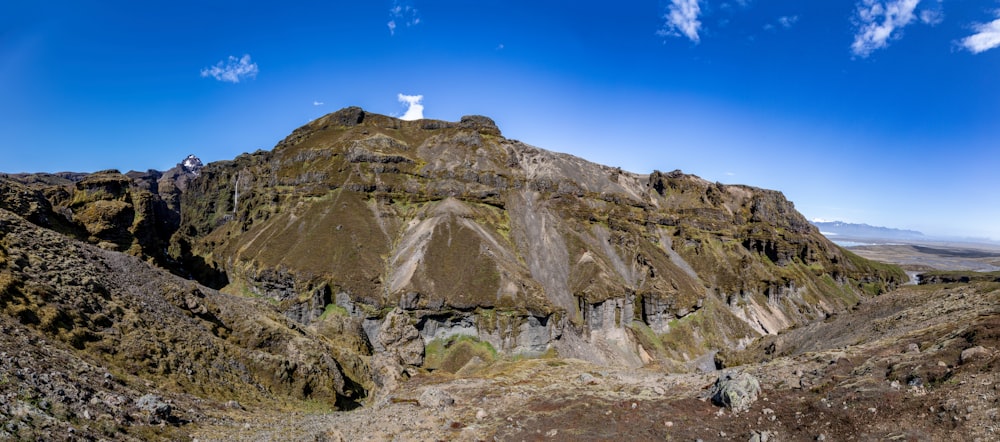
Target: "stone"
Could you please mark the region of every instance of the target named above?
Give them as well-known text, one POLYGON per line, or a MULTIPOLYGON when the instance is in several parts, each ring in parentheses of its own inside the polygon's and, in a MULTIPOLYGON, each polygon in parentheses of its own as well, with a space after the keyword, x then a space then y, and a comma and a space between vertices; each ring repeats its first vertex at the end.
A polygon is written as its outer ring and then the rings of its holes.
POLYGON ((150 423, 158 423, 167 420, 171 417, 172 409, 171 405, 163 401, 161 397, 152 394, 148 394, 141 397, 137 400, 136 405, 139 409, 148 413, 150 423))
POLYGON ((915 343, 911 343, 907 345, 906 353, 920 353, 919 345, 915 343))
POLYGON ((726 407, 736 412, 741 412, 749 409, 752 403, 756 401, 761 390, 759 381, 754 377, 748 373, 736 372, 728 372, 719 377, 712 389, 712 401, 717 405, 726 407))
POLYGON ((488 415, 486 411, 481 408, 477 410, 476 415, 476 420, 482 420, 489 416, 488 415))
POLYGON ((420 406, 428 408, 442 408, 454 405, 455 401, 447 392, 435 387, 429 387, 419 397, 418 402, 420 406))
POLYGON ((387 314, 383 321, 377 338, 383 348, 387 351, 397 353, 401 364, 417 366, 423 363, 424 353, 424 344, 418 330, 410 322, 410 317, 399 308, 395 308, 387 314))
POLYGON ((960 355, 960 363, 965 364, 975 360, 987 357, 989 355, 989 351, 982 346, 976 346, 963 350, 960 355))

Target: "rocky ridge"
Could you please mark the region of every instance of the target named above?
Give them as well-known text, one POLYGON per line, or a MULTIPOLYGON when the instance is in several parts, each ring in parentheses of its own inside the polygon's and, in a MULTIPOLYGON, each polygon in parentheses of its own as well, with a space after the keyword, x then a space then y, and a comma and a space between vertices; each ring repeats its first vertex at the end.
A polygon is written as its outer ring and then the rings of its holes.
POLYGON ((230 400, 273 404, 306 399, 328 402, 331 407, 358 399, 363 395, 343 373, 335 358, 339 351, 287 319, 261 301, 229 296, 169 274, 131 256, 85 244, 32 224, 6 210, 0 209, 0 307, 4 337, 0 357, 5 358, 0 377, 0 390, 7 399, 0 411, 5 426, 0 429, 0 436, 27 439, 73 438, 71 429, 82 437, 115 437, 143 439, 143 426, 171 420, 181 422, 197 418, 199 411, 156 412, 150 417, 139 401, 145 394, 168 395, 192 404, 191 396, 222 402, 230 400))

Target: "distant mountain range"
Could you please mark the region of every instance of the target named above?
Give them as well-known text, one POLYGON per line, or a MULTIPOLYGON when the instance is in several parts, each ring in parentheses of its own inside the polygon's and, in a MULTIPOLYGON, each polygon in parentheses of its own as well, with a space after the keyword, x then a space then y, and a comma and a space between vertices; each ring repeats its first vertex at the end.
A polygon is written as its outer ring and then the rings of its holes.
POLYGON ((921 232, 912 230, 907 230, 861 224, 848 223, 839 221, 814 221, 810 222, 818 227, 823 234, 828 236, 833 235, 854 238, 877 239, 926 239, 925 235, 921 232))

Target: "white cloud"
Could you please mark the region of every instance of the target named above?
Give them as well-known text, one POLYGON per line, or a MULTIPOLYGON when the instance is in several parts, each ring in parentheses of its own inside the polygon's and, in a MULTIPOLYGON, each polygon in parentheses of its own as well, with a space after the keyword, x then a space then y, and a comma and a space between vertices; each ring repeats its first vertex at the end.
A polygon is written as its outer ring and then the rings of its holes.
POLYGON ((409 121, 422 119, 424 118, 423 113, 424 106, 420 103, 423 98, 423 95, 405 95, 401 93, 397 95, 399 102, 407 105, 407 110, 400 119, 409 121))
MULTIPOLYGON (((1000 18, 989 23, 983 24, 978 24, 974 26, 976 33, 963 39, 961 43, 964 47, 973 53, 977 54, 1000 46, 1000 18)), ((997 14, 1000 15, 1000 10, 997 14)))
POLYGON ((408 27, 418 25, 421 21, 419 11, 415 8, 407 1, 394 0, 393 5, 389 10, 390 16, 390 20, 387 24, 391 35, 394 35, 396 30, 400 25, 408 27))
POLYGON ((256 63, 252 62, 250 55, 244 55, 241 57, 229 56, 227 60, 220 61, 215 65, 201 70, 201 77, 212 77, 220 81, 238 83, 242 80, 248 78, 255 78, 258 72, 258 67, 256 63))
POLYGON ((313 106, 321 106, 325 104, 324 102, 318 101, 314 101, 313 104, 313 106))
POLYGON ((799 21, 799 15, 795 15, 793 16, 782 16, 778 17, 775 23, 767 23, 762 27, 766 31, 775 31, 779 26, 784 29, 789 29, 799 21))
POLYGON ((698 33, 701 27, 701 23, 699 17, 701 13, 700 4, 700 0, 671 0, 671 4, 668 8, 667 12, 663 17, 666 21, 663 28, 657 31, 657 35, 665 37, 668 36, 686 37, 695 43, 699 42, 700 38, 698 33))
POLYGON ((920 0, 864 0, 856 6, 858 14, 856 18, 859 29, 855 35, 855 39, 851 47, 853 54, 863 57, 870 55, 874 50, 886 47, 890 38, 899 38, 899 30, 908 25, 916 18, 914 11, 920 0))
POLYGON ((800 16, 796 15, 794 16, 782 16, 778 18, 778 23, 783 27, 787 29, 793 25, 798 22, 800 16))
POLYGON ((925 24, 929 25, 934 26, 941 23, 944 19, 944 15, 941 9, 925 9, 920 12, 920 20, 925 24))
MULTIPOLYGON (((752 0, 734 0, 737 7, 743 8, 747 8, 750 4, 752 0)), ((720 5, 720 9, 727 10, 725 9, 730 9, 734 7, 730 2, 724 2, 720 5)))

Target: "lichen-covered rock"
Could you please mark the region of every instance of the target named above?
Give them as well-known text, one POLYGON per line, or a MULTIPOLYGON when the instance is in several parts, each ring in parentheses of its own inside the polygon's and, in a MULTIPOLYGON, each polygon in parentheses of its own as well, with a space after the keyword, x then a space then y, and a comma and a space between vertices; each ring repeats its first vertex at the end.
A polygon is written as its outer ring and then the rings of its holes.
POLYGON ((713 404, 726 407, 735 412, 742 412, 748 410, 752 404, 756 401, 761 390, 759 382, 754 376, 744 372, 727 372, 718 378, 711 391, 713 404))
POLYGON ((149 423, 154 424, 171 419, 172 406, 166 402, 159 396, 151 394, 147 394, 136 400, 136 407, 140 410, 148 414, 149 423))

